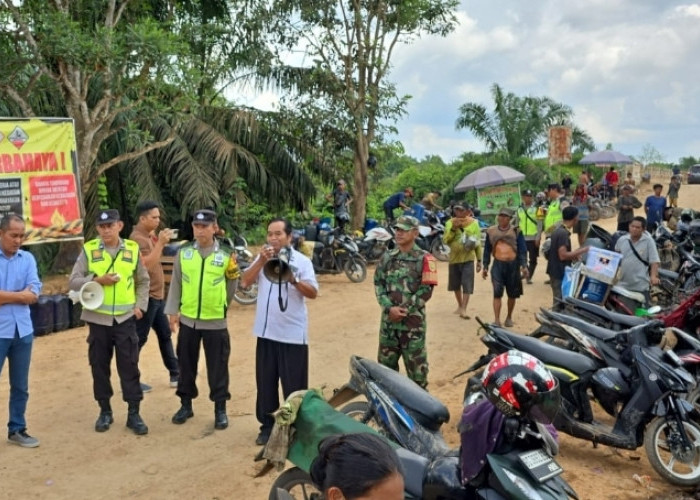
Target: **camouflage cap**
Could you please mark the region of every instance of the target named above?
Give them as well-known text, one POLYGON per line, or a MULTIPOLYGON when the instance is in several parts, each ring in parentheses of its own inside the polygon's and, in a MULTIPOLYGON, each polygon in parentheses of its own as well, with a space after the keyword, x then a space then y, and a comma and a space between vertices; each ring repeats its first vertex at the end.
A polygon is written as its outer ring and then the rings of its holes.
POLYGON ((415 228, 418 228, 420 222, 414 217, 406 215, 399 217, 394 224, 393 227, 408 231, 415 228))

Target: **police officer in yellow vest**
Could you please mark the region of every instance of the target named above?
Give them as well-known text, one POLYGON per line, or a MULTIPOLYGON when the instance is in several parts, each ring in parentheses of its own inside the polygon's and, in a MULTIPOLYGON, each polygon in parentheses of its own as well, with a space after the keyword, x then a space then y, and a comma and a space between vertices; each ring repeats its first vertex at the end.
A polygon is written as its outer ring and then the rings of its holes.
POLYGON ((113 392, 110 380, 110 368, 113 351, 116 355, 116 365, 120 379, 123 398, 129 405, 126 426, 138 435, 146 434, 149 430, 138 413, 143 394, 140 383, 138 338, 134 321, 141 318, 148 305, 149 285, 149 275, 139 258, 139 245, 131 240, 119 238, 119 234, 123 227, 119 212, 113 208, 98 212, 96 226, 99 237, 85 243, 72 271, 69 284, 70 289, 77 291, 87 282, 95 281, 104 288, 104 301, 94 310, 83 309, 81 317, 89 325, 88 344, 88 357, 92 372, 94 396, 100 407, 100 414, 95 424, 95 430, 103 433, 114 422, 110 402, 113 392))
POLYGON ((533 201, 533 191, 530 189, 525 189, 522 193, 522 205, 517 209, 515 226, 519 228, 525 240, 528 254, 528 272, 527 283, 532 285, 532 278, 536 269, 542 229, 542 220, 537 218, 537 207, 533 201))
POLYGON ((178 332, 177 354, 180 373, 176 394, 180 397, 181 406, 171 419, 174 424, 183 424, 194 415, 191 401, 198 396, 198 390, 195 382, 201 344, 203 344, 210 392, 209 397, 215 404, 214 429, 227 429, 226 401, 230 399, 228 362, 230 354, 230 340, 226 319, 226 311, 232 299, 240 275, 232 249, 222 246, 215 237, 218 230, 216 214, 210 210, 199 210, 194 214, 192 224, 195 242, 180 249, 174 263, 169 292, 164 311, 169 317, 171 331, 178 332))
POLYGON ((562 209, 569 205, 563 196, 561 187, 558 183, 554 183, 548 185, 547 194, 549 203, 544 222, 544 230, 547 234, 551 234, 557 224, 561 223, 562 219, 562 209))

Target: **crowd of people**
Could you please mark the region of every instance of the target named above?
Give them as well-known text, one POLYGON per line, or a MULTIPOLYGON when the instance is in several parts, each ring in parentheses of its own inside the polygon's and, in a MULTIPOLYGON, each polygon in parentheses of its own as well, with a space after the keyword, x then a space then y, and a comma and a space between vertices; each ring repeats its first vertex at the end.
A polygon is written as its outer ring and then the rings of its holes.
MULTIPOLYGON (((285 398, 294 391, 307 388, 309 366, 307 301, 317 298, 319 288, 310 259, 292 248, 292 226, 288 220, 276 217, 267 226, 267 241, 246 271, 241 275, 232 252, 215 237, 219 230, 216 212, 204 208, 193 213, 194 241, 181 247, 175 259, 168 296, 164 295, 164 278, 160 258, 173 233, 161 227, 160 208, 152 201, 136 206, 136 221, 129 239, 119 236, 125 224, 117 209, 100 210, 95 221, 98 237, 85 242, 70 275, 69 288, 76 291, 91 281, 102 286, 105 300, 94 309, 83 309, 81 318, 88 324, 88 356, 93 382, 93 396, 99 408, 94 431, 106 433, 114 423, 110 363, 115 356, 122 396, 127 406, 126 426, 139 436, 149 432, 140 414, 140 404, 150 387, 140 379, 139 352, 146 343, 151 329, 155 330, 163 363, 181 404, 170 420, 180 426, 194 416, 193 401, 199 396, 196 380, 200 349, 203 345, 215 430, 227 429, 226 402, 231 398, 229 370, 230 341, 226 313, 238 281, 245 287, 257 282, 259 289, 253 332, 256 337, 256 416, 261 426, 255 442, 262 446, 269 439, 273 424, 272 414, 279 405, 279 387, 285 398), (285 248, 289 277, 276 283, 263 272, 268 263, 276 259, 285 248), (172 335, 177 334, 177 350, 173 346, 172 335)), ((559 305, 564 269, 589 249, 583 244, 588 228, 587 215, 590 177, 583 172, 589 186, 553 183, 546 188, 547 206, 535 202, 533 190, 524 189, 520 207, 499 209, 495 224, 486 230, 482 248, 481 231, 470 204, 452 201, 443 241, 451 249, 445 288, 454 294, 457 316, 470 320, 468 309, 477 273, 491 281, 494 324, 513 327, 516 301, 523 293, 523 282, 531 285, 542 249, 548 239, 546 274, 552 290, 554 308, 559 305), (578 248, 572 249, 571 234, 578 234, 578 248), (507 296, 505 317, 501 299, 507 296)), ((377 355, 379 362, 397 371, 401 357, 408 377, 424 389, 428 386, 429 365, 426 344, 426 306, 439 282, 434 256, 417 246, 419 220, 406 214, 394 219, 395 208, 407 209, 414 192, 410 187, 392 195, 384 204, 386 219, 394 230, 397 247, 383 255, 374 276, 375 297, 381 309, 377 355)), ((24 447, 37 447, 40 441, 28 434, 24 416, 28 398, 28 379, 33 335, 28 306, 36 301, 42 287, 33 256, 20 248, 26 225, 20 216, 10 214, 0 221, 0 370, 8 359, 10 386, 8 441, 24 447)), ((662 222, 664 209, 679 194, 674 175, 667 201, 659 183, 643 204, 633 194, 634 184, 625 183, 617 190, 618 228, 629 232, 618 240, 615 250, 623 255, 620 282, 629 289, 647 295, 658 279, 659 255, 646 227, 662 222), (634 216, 634 210, 643 207, 647 217, 634 216)), ((349 222, 348 208, 353 199, 342 179, 328 199, 333 203, 338 227, 349 222)), ((438 209, 439 191, 427 192, 424 203, 438 209)), ((617 187, 612 175, 608 184, 617 187)))

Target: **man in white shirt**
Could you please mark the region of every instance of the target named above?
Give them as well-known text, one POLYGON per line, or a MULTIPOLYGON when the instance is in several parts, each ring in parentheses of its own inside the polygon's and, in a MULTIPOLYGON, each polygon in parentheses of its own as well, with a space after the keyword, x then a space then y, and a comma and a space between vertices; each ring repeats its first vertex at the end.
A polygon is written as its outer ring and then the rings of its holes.
POLYGON ((258 281, 258 294, 256 314, 253 332, 257 338, 256 355, 256 383, 257 389, 256 416, 261 425, 256 444, 263 445, 268 441, 274 421, 271 413, 279 408, 278 386, 281 381, 284 399, 288 397, 291 393, 308 387, 308 318, 305 300, 317 298, 318 285, 311 261, 303 254, 292 249, 292 225, 287 219, 275 218, 268 225, 267 242, 256 259, 241 277, 240 286, 247 287, 258 281), (282 248, 289 252, 289 266, 292 276, 287 282, 271 281, 261 272, 268 261, 277 258, 282 248))

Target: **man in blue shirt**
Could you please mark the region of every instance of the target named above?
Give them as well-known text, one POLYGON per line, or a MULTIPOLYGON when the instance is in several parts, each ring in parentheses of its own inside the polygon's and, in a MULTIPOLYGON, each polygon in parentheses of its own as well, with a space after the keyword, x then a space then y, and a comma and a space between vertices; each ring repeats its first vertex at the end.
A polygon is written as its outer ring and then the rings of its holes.
POLYGON ((8 360, 10 389, 9 406, 8 442, 24 447, 33 448, 39 446, 39 441, 26 432, 25 414, 28 398, 28 377, 33 339, 33 326, 30 316, 29 305, 37 301, 41 288, 36 262, 32 254, 20 249, 25 232, 25 221, 17 214, 4 215, 0 224, 0 374, 6 359, 8 360))
POLYGON ((406 202, 406 198, 411 199, 413 196, 413 192, 412 188, 408 187, 402 192, 395 193, 384 202, 383 206, 385 214, 387 226, 391 226, 394 221, 394 216, 393 212, 397 207, 407 211, 410 207, 410 203, 406 202))
POLYGON ((644 208, 647 218, 647 226, 652 230, 652 224, 663 224, 663 216, 666 205, 666 198, 661 195, 663 187, 660 183, 653 186, 654 194, 647 197, 644 204, 644 208))

